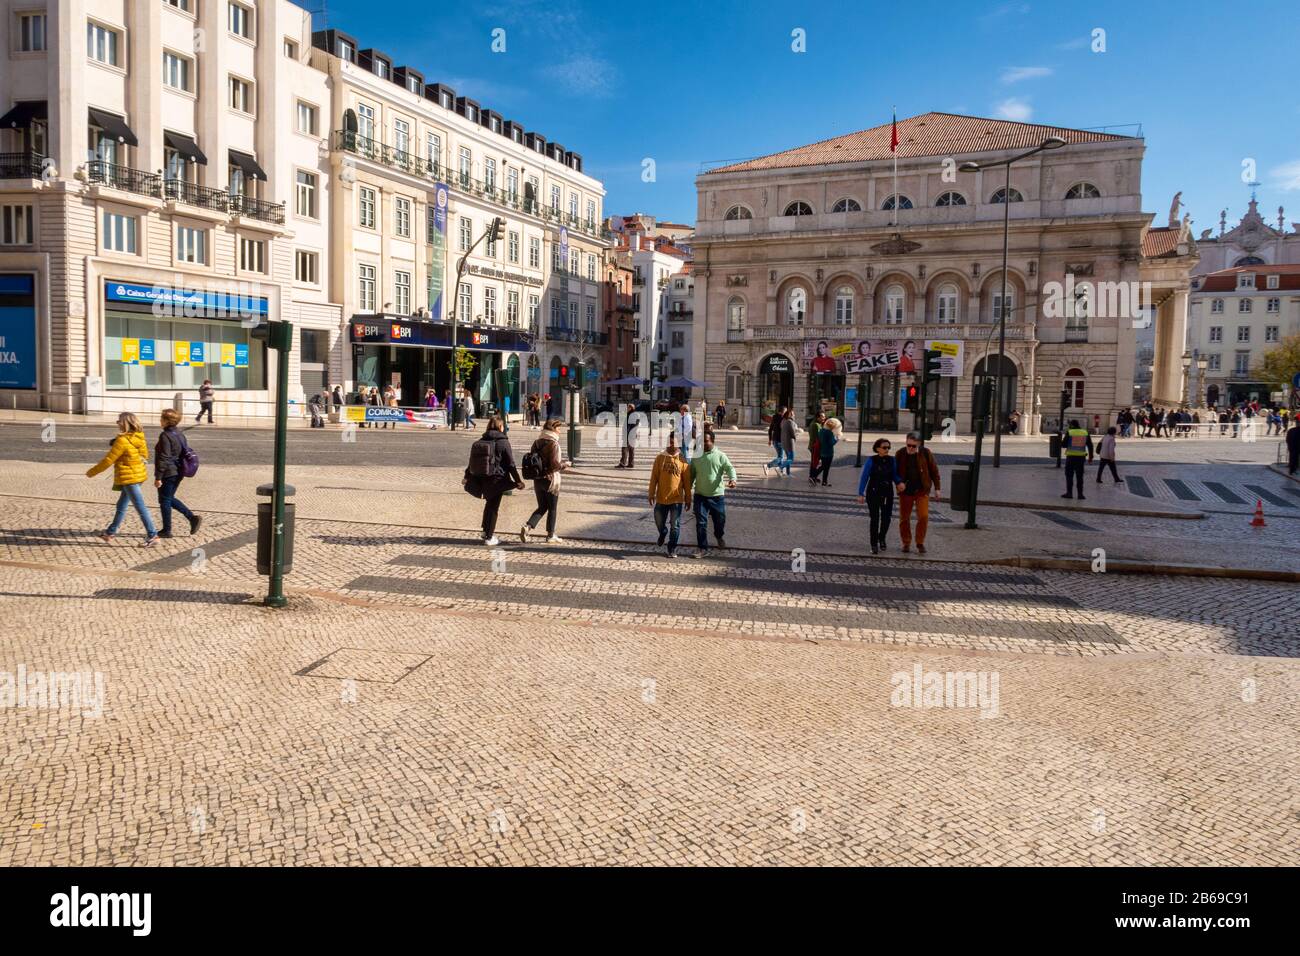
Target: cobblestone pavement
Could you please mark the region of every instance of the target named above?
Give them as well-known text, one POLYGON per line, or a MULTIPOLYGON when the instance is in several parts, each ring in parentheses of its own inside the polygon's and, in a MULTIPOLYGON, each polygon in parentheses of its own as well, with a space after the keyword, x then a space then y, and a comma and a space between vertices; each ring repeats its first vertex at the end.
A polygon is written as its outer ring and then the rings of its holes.
MULTIPOLYGON (((750 639, 648 626, 402 607, 299 593, 285 612, 246 603, 256 585, 225 579, 214 559, 211 574, 191 579, 127 572, 5 566, 0 671, 98 673, 104 694, 53 710, 26 703, 0 712, 0 864, 594 864, 1295 864, 1297 662, 1288 658, 1152 653, 1095 657, 809 641, 790 633, 750 639), (948 673, 971 675, 944 690, 948 673)), ((984 589, 1017 593, 1042 616, 1062 613, 1048 586, 1007 581, 984 589)))

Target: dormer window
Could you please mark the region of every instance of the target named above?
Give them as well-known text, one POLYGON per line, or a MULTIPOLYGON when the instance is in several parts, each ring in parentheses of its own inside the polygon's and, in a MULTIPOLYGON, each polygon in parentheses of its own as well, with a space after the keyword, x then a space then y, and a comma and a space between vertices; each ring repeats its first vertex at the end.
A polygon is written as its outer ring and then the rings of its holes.
POLYGON ((373 70, 376 75, 383 79, 389 79, 389 67, 387 63, 377 59, 373 61, 373 70))
POLYGON ((421 84, 419 79, 413 76, 408 76, 406 79, 406 85, 408 90, 418 95, 421 91, 421 84))
POLYGON ((1255 288, 1255 275, 1252 273, 1240 273, 1238 276, 1237 289, 1251 289, 1255 288))
POLYGON ((1275 275, 1268 275, 1266 281, 1267 289, 1274 290, 1280 288, 1279 276, 1274 274, 1275 275))
POLYGON ((355 62, 356 54, 356 49, 352 44, 340 38, 337 42, 337 54, 340 58, 351 62, 355 62))

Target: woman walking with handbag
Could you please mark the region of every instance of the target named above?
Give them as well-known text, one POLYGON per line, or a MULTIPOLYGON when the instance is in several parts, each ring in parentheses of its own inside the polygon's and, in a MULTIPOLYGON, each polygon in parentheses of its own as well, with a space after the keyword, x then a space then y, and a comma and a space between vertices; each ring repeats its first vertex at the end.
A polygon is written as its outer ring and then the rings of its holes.
POLYGON ((163 538, 172 538, 172 514, 173 508, 188 520, 190 536, 196 534, 203 519, 191 512, 189 508, 175 496, 188 468, 197 468, 197 458, 190 449, 186 438, 178 427, 181 417, 176 410, 169 408, 162 411, 160 423, 162 427, 155 449, 155 481, 162 520, 162 529, 158 535, 163 538))
POLYGON ((558 514, 558 501, 563 472, 571 466, 562 459, 559 431, 563 423, 557 419, 549 419, 544 425, 540 436, 536 439, 522 463, 523 469, 522 474, 525 479, 532 479, 538 507, 520 529, 520 538, 523 543, 528 543, 530 533, 545 516, 547 524, 547 543, 562 543, 562 539, 555 533, 558 514))
POLYGON ((147 477, 148 446, 138 419, 132 412, 122 412, 117 419, 118 434, 112 442, 108 454, 98 463, 86 472, 87 477, 93 477, 111 466, 114 470, 114 489, 120 492, 113 523, 98 536, 105 542, 112 542, 125 518, 127 508, 133 506, 139 515, 146 532, 146 539, 140 547, 152 547, 156 542, 158 535, 145 502, 141 486, 147 477))

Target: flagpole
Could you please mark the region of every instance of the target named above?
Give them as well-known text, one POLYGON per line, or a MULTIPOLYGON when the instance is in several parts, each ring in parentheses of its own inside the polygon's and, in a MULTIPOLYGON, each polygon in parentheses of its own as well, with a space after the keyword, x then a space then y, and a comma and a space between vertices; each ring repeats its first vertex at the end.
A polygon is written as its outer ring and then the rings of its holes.
MULTIPOLYGON (((897 173, 897 142, 891 143, 891 149, 893 155, 893 225, 897 228, 898 221, 897 216, 899 201, 897 182, 898 178, 897 173)), ((897 130, 896 105, 893 108, 893 131, 890 138, 896 140, 897 130)))

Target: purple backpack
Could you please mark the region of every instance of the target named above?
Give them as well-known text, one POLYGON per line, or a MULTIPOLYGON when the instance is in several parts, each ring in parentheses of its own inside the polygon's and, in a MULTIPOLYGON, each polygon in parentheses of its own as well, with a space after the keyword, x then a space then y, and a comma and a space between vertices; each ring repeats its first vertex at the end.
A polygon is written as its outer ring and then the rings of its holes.
POLYGON ((178 463, 179 474, 184 478, 191 478, 195 476, 199 467, 199 458, 189 445, 187 440, 182 433, 181 438, 183 448, 178 463))

